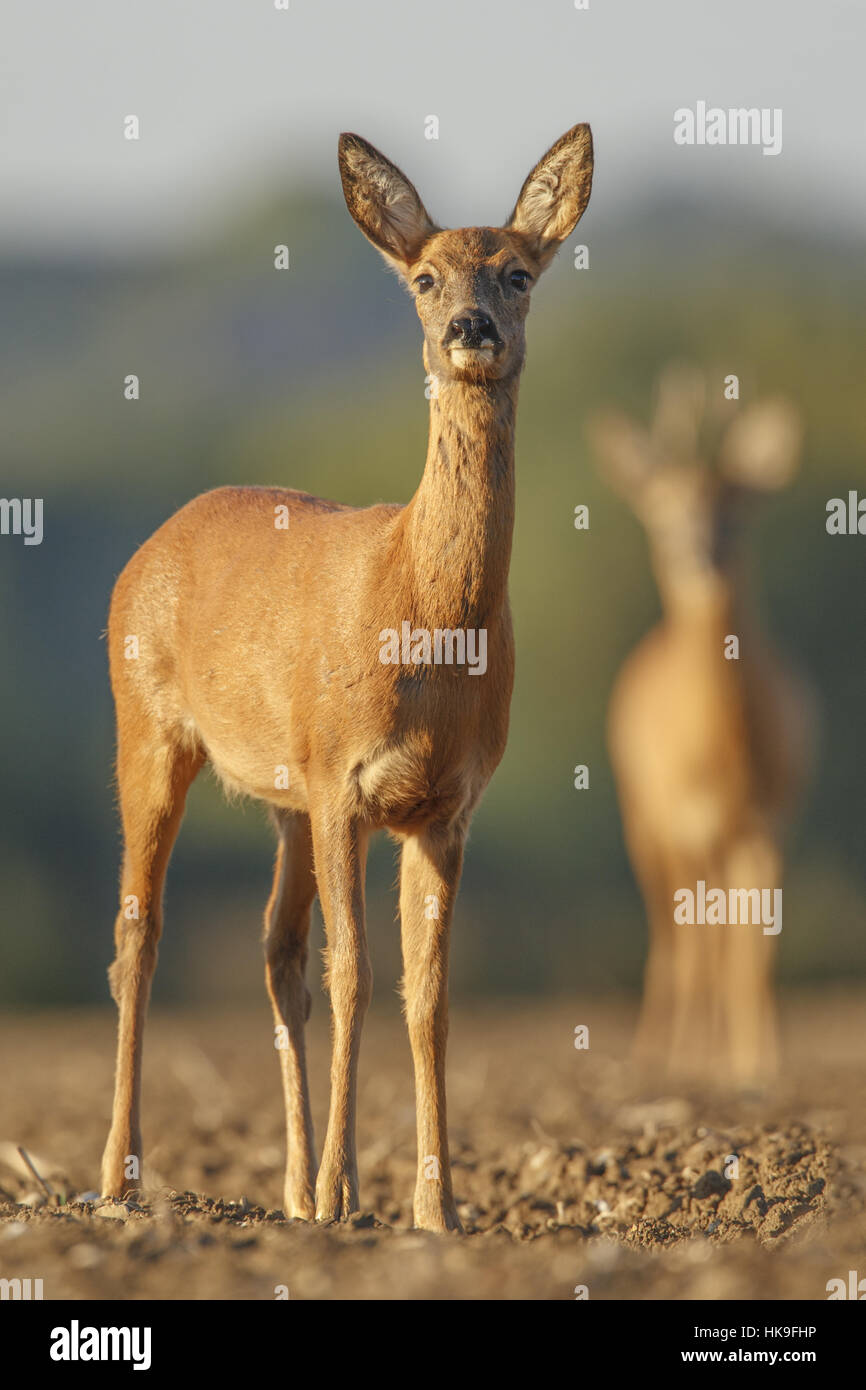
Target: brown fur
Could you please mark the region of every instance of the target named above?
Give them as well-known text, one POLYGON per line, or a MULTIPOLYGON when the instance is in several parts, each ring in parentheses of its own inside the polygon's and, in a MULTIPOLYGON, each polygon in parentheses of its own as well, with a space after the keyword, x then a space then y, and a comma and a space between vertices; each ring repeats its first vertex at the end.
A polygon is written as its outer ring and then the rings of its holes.
MULTIPOLYGON (((310 1219, 344 1218, 359 1206, 355 1142, 355 1090, 361 1026, 373 987, 364 924, 364 869, 369 836, 383 827, 403 841, 400 888, 405 1008, 415 1067, 418 1121, 417 1225, 437 1231, 458 1227, 448 1159, 444 1076, 449 932, 469 821, 505 747, 514 670, 507 581, 514 514, 514 426, 529 293, 509 280, 519 268, 534 280, 586 206, 592 158, 588 127, 577 127, 556 144, 546 218, 519 200, 510 226, 446 231, 435 228, 406 176, 359 136, 340 137, 340 168, 349 211, 415 293, 428 371, 437 377, 425 472, 410 504, 357 510, 280 488, 223 488, 194 499, 160 528, 129 562, 114 590, 109 625, 110 663, 118 726, 118 772, 125 844, 121 895, 139 898, 139 920, 118 916, 112 986, 120 1013, 115 1105, 103 1166, 103 1192, 120 1195, 137 1185, 124 1172, 127 1155, 141 1156, 139 1109, 142 1032, 160 932, 162 884, 189 785, 207 759, 228 786, 270 804, 280 844, 265 930, 266 975, 276 1023, 288 1030, 288 1048, 280 1052, 287 1122, 286 1214, 310 1219), (330 1115, 317 1181, 304 1055, 304 1027, 311 1000, 304 980, 311 903, 318 892, 325 920, 333 1028, 330 1115), (379 633, 406 622, 425 629, 487 629, 487 672, 475 677, 459 666, 382 665, 379 633), (137 661, 123 656, 127 634, 141 642, 137 661), (274 508, 289 507, 289 529, 276 529, 274 508), (278 766, 288 767, 288 788, 274 788, 278 766), (496 336, 483 348, 479 323, 496 336), (439 916, 425 911, 432 896, 439 916)), ((546 156, 530 178, 545 181, 546 156)))
POLYGON ((769 401, 741 410, 719 440, 720 419, 704 419, 704 382, 693 372, 672 369, 662 379, 656 416, 649 433, 618 416, 596 422, 594 440, 615 485, 626 495, 646 529, 664 611, 663 620, 634 649, 620 673, 611 698, 608 731, 627 844, 649 917, 650 947, 636 1048, 638 1058, 651 1067, 719 1074, 745 1084, 773 1074, 778 1061, 771 972, 778 940, 755 925, 675 925, 674 893, 703 879, 709 888, 781 888, 781 835, 795 805, 810 758, 811 698, 774 652, 750 602, 736 539, 748 490, 767 490, 783 485, 794 472, 799 445, 797 418, 785 402, 769 401), (724 658, 727 635, 740 637, 739 660, 724 658), (704 448, 717 458, 715 473, 699 460, 704 448))

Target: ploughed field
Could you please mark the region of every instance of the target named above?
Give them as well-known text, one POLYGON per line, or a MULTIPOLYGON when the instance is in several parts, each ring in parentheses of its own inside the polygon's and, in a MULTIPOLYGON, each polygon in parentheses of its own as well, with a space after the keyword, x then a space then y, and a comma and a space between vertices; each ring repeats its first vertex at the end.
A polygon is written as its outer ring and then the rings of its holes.
MULTIPOLYGON (((572 1299, 580 1286, 594 1299, 825 1299, 827 1282, 866 1269, 866 993, 850 991, 787 997, 783 1005, 786 1071, 767 1094, 731 1095, 720 1075, 712 1088, 681 1083, 641 1084, 626 1059, 634 1008, 628 1003, 582 1000, 453 1007, 449 1055, 449 1114, 455 1190, 466 1234, 439 1238, 410 1228, 415 1168, 414 1109, 408 1040, 398 1011, 369 1015, 362 1049, 358 1131, 362 1211, 347 1224, 322 1227, 285 1220, 282 1211, 283 1122, 277 1060, 267 1004, 248 1012, 151 1013, 145 1047, 144 1122, 146 1193, 136 1205, 83 1200, 96 1186, 111 1102, 114 1020, 111 1011, 6 1018, 0 1033, 0 1278, 41 1278, 44 1298, 305 1299, 572 1299), (576 1026, 589 1025, 589 1050, 574 1047, 576 1026), (50 1194, 21 1160, 22 1145, 50 1194)), ((317 1142, 321 1144, 327 1101, 328 1001, 318 996, 309 1028, 309 1060, 317 1142)))

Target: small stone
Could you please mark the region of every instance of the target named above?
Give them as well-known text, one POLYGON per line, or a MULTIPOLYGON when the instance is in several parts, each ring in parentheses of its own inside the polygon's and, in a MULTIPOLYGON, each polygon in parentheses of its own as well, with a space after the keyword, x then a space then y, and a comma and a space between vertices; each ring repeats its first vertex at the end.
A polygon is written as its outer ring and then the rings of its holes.
POLYGON ((108 1203, 95 1209, 94 1216, 102 1218, 126 1221, 132 1212, 133 1208, 124 1202, 117 1202, 115 1203, 108 1203))

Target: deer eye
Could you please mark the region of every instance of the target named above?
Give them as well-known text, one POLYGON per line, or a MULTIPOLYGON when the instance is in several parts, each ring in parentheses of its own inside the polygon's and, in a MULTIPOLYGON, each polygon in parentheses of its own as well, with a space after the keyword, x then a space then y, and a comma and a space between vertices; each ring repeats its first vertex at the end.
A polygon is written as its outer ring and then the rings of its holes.
POLYGON ((509 276, 510 284, 519 291, 525 291, 528 286, 530 278, 529 273, 524 270, 519 269, 511 272, 509 276))
POLYGON ((426 293, 433 287, 434 281, 432 275, 424 273, 418 276, 414 281, 414 285, 420 294, 426 293))

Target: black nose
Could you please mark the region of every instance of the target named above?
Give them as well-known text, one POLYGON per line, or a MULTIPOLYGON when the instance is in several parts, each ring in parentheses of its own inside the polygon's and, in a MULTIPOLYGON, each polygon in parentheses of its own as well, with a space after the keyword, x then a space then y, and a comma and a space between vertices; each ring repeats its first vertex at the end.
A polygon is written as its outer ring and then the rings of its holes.
POLYGON ((466 347, 479 347, 484 340, 498 341, 498 336, 493 322, 488 315, 478 312, 471 312, 470 314, 453 319, 449 326, 449 340, 461 342, 466 347))

